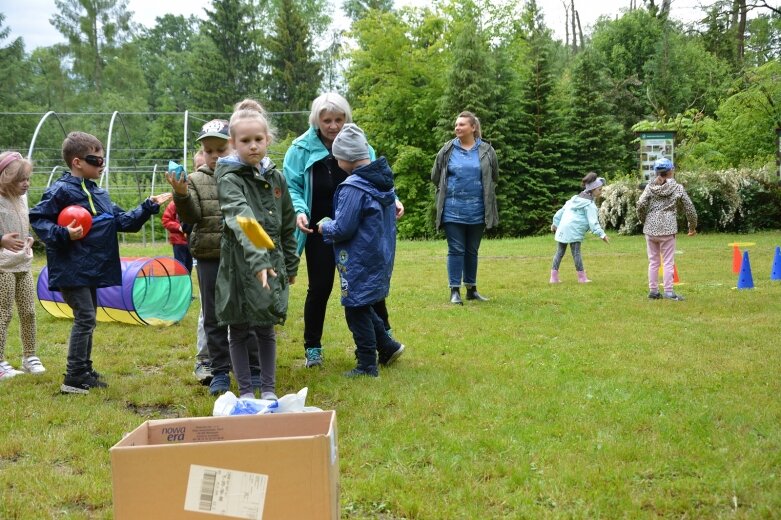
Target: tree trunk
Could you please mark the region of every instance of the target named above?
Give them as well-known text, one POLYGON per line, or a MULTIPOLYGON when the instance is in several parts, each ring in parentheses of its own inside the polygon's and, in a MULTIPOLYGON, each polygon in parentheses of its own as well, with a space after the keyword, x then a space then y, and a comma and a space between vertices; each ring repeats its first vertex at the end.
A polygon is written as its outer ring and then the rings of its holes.
POLYGON ((738 63, 742 65, 744 57, 745 47, 745 37, 746 27, 747 11, 746 0, 737 0, 736 2, 738 9, 737 44, 737 57, 738 63))
POLYGON ((661 10, 659 16, 660 18, 665 20, 668 19, 670 11, 671 4, 671 0, 664 0, 662 1, 661 10))
POLYGON ((562 0, 562 4, 564 8, 565 12, 565 19, 564 23, 565 29, 565 48, 569 47, 569 8, 568 4, 566 0, 562 0))
POLYGON ((578 11, 574 11, 574 16, 577 22, 578 33, 580 41, 581 49, 585 48, 584 45, 584 41, 582 29, 578 11))
POLYGON ((572 15, 571 23, 572 33, 572 47, 573 53, 577 53, 577 48, 576 27, 575 14, 576 12, 574 4, 574 0, 571 0, 571 4, 570 8, 572 15))

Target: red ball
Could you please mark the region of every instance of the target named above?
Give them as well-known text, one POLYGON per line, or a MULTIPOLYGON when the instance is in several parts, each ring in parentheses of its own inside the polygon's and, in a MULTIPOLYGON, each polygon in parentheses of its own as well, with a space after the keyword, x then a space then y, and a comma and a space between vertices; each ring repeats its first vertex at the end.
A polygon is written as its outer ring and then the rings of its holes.
POLYGON ((83 231, 82 238, 86 237, 92 226, 92 216, 89 211, 82 207, 77 205, 71 205, 62 209, 58 217, 57 224, 66 228, 69 225, 75 220, 77 224, 82 226, 83 231))

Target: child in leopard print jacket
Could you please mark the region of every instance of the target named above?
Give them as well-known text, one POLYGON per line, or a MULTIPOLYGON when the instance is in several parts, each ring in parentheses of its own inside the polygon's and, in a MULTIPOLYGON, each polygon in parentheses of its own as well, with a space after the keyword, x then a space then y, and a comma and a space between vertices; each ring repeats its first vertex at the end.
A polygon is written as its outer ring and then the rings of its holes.
POLYGON ((683 187, 674 180, 674 165, 668 158, 660 158, 653 164, 657 177, 646 186, 637 203, 637 212, 640 220, 643 224, 643 232, 646 238, 649 263, 648 275, 649 283, 649 300, 662 298, 658 286, 658 272, 661 260, 663 270, 664 299, 680 300, 684 298, 673 291, 674 263, 674 254, 676 245, 677 221, 678 208, 682 206, 688 222, 688 236, 696 235, 697 213, 691 200, 683 187))
POLYGON ((45 372, 45 368, 36 354, 35 287, 31 271, 33 254, 32 249, 33 239, 30 235, 30 227, 27 204, 25 195, 29 189, 32 164, 16 152, 0 153, 0 381, 7 379, 24 372, 38 374, 45 372), (14 302, 16 302, 20 323, 20 333, 23 352, 21 371, 17 370, 6 360, 4 353, 9 325, 12 319, 14 302))

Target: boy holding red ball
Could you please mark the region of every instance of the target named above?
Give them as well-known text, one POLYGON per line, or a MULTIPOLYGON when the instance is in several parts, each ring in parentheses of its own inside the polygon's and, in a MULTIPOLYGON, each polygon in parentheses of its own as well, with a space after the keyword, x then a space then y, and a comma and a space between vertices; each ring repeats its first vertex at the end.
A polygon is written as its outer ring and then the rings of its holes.
POLYGON ((170 192, 150 197, 133 210, 127 212, 111 202, 108 192, 95 184, 104 169, 104 150, 102 144, 95 136, 82 132, 71 132, 62 143, 62 158, 70 168, 44 192, 40 202, 30 210, 29 220, 34 230, 46 247, 49 276, 49 290, 61 291, 64 301, 73 309, 74 321, 70 335, 66 373, 60 390, 64 393, 87 394, 91 388, 107 387, 100 374, 93 369, 91 356, 93 331, 96 325, 97 302, 96 289, 121 285, 121 267, 117 232, 138 232, 153 213, 159 213, 159 205, 171 199, 170 192), (61 210, 72 205, 80 206, 92 214, 92 225, 88 234, 75 218, 65 226, 57 224, 61 210))

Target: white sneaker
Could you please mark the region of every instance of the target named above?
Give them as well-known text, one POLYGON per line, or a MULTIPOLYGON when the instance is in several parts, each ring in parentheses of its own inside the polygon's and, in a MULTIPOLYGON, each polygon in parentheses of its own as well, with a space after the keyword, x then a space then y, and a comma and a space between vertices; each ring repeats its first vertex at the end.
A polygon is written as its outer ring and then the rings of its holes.
POLYGON ((21 374, 22 372, 15 369, 6 361, 2 361, 0 364, 0 380, 12 378, 18 374, 21 374))
POLYGON ((37 356, 30 356, 23 358, 22 367, 23 371, 32 374, 41 374, 47 371, 45 367, 37 356))
POLYGON ((261 393, 261 399, 264 400, 279 400, 274 392, 267 391, 261 393))

